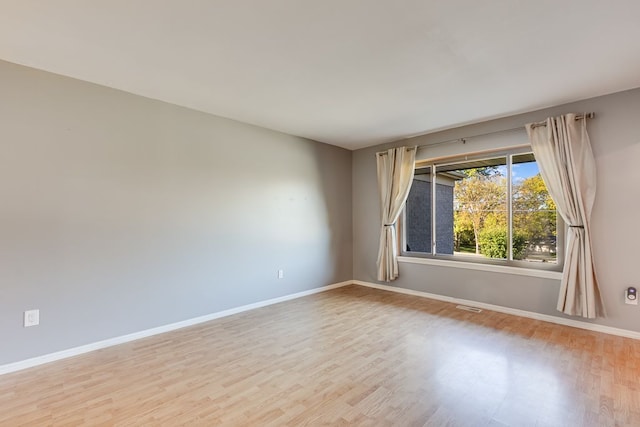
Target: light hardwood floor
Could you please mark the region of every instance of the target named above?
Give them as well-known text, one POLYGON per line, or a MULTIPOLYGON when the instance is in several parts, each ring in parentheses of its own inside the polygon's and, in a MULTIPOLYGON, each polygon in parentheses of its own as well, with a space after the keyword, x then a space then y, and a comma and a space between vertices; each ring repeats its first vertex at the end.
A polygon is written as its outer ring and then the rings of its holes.
POLYGON ((640 341, 606 335, 488 311, 476 314, 457 309, 451 304, 356 286, 350 286, 212 321, 208 323, 129 343, 0 377, 0 426, 82 425, 173 425, 284 426, 317 425, 392 426, 640 426, 640 341))

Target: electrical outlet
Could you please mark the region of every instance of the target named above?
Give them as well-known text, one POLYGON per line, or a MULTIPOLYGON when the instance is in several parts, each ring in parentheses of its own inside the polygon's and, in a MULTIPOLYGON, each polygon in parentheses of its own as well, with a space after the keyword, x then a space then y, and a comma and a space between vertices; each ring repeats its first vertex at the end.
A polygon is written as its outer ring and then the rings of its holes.
POLYGON ((33 310, 28 310, 24 312, 24 327, 27 327, 39 325, 39 312, 38 308, 33 310))
POLYGON ((284 275, 284 271, 283 269, 279 269, 278 272, 278 279, 283 279, 284 275))
POLYGON ((637 291, 635 287, 628 287, 625 291, 625 303, 627 304, 634 305, 638 305, 638 300, 637 291))

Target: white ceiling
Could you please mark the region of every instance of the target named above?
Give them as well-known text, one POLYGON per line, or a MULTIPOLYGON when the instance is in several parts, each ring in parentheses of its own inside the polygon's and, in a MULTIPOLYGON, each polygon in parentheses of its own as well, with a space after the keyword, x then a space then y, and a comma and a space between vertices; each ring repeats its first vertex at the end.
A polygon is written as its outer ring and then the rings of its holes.
POLYGON ((0 0, 0 59, 37 68, 234 119, 352 149, 455 126, 542 108, 640 86, 640 0, 271 0, 0 0))

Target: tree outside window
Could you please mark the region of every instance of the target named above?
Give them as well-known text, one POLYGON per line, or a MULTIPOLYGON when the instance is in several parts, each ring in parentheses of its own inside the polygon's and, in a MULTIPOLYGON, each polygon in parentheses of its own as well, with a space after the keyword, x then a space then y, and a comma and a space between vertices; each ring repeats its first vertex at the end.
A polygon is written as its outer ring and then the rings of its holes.
POLYGON ((407 251, 412 252, 411 247, 420 249, 413 252, 430 253, 434 255, 447 255, 535 262, 555 263, 557 259, 556 241, 557 233, 556 222, 557 218, 556 207, 545 186, 532 153, 525 153, 485 159, 445 164, 434 164, 422 169, 423 173, 415 178, 421 182, 412 188, 407 203, 406 229, 407 251), (435 170, 436 183, 432 182, 431 170, 435 170), (453 196, 446 197, 446 187, 453 196), (444 228, 438 224, 448 224, 444 228))

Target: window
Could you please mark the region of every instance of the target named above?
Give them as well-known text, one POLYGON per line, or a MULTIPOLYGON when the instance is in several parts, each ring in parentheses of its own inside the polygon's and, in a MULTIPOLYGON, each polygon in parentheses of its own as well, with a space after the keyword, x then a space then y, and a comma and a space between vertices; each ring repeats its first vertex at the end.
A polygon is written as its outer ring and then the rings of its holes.
POLYGON ((560 270, 562 260, 558 250, 562 245, 558 238, 561 230, 555 206, 542 179, 533 153, 522 149, 507 152, 470 156, 417 163, 412 187, 407 200, 402 226, 404 256, 428 256, 477 262, 560 270))

